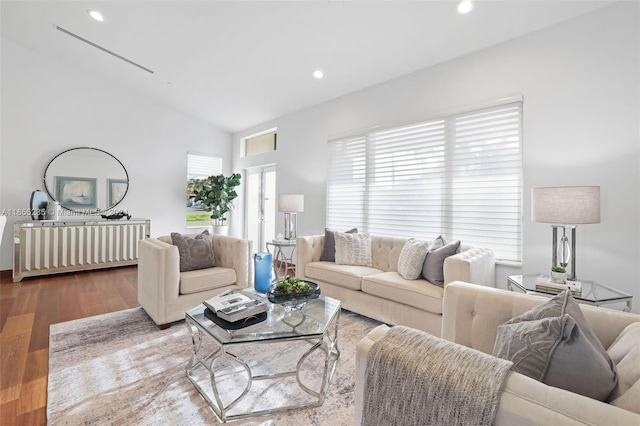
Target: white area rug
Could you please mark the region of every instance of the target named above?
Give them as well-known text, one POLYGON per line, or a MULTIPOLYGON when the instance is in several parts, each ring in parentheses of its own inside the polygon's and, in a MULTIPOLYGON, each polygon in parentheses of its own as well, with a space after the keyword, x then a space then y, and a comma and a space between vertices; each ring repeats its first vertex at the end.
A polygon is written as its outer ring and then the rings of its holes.
MULTIPOLYGON (((220 424, 212 410, 185 376, 185 368, 191 356, 191 341, 185 323, 179 323, 166 330, 159 330, 141 307, 128 310, 52 325, 50 329, 50 347, 47 416, 49 425, 203 425, 220 424)), ((326 425, 337 426, 353 424, 354 406, 355 345, 379 322, 343 310, 340 320, 339 333, 339 346, 341 354, 327 397, 322 407, 287 411, 276 415, 259 417, 250 421, 240 420, 227 423, 234 425, 326 425)))

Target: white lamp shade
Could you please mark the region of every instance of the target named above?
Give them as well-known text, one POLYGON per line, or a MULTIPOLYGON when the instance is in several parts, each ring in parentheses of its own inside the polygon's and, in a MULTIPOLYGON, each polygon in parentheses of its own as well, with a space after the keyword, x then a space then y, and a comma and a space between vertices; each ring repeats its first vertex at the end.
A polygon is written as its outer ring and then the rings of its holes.
POLYGON ((296 213, 304 211, 304 195, 300 194, 280 194, 278 197, 278 212, 285 212, 296 213))
POLYGON ((571 225, 600 223, 600 186, 581 186, 579 187, 554 187, 532 188, 532 198, 531 196, 532 208, 531 213, 532 217, 532 221, 536 222, 571 225))

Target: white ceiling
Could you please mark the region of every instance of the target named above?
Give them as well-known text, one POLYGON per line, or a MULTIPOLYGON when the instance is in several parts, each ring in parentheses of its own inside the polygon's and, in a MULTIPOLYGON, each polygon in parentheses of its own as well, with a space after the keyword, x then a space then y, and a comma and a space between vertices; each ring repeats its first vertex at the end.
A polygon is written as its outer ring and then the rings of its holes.
POLYGON ((230 132, 237 132, 272 119, 441 62, 446 61, 572 18, 610 4, 613 1, 502 1, 478 0, 475 8, 468 16, 456 13, 455 0, 425 1, 147 1, 2 1, 2 37, 126 89, 197 117, 230 132), (153 70, 152 74, 104 52, 58 30, 54 26, 61 27, 136 63, 153 70), (87 14, 88 8, 100 10, 107 19, 102 24, 93 20, 87 14), (311 76, 315 69, 324 70, 325 78, 319 81, 311 76))

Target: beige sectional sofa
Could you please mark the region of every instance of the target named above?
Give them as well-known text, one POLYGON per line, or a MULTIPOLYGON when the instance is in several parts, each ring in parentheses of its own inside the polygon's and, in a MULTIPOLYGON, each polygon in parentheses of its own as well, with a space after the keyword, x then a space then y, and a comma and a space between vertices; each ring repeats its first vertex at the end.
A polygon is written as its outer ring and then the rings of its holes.
MULTIPOLYGON (((400 254, 408 238, 387 237, 371 235, 372 267, 362 266, 343 265, 320 260, 325 237, 324 235, 297 237, 296 276, 320 284, 322 294, 341 300, 343 308, 389 324, 411 326, 439 337, 442 323, 442 304, 444 288, 433 284, 424 279, 408 280, 401 277, 397 271, 400 254)), ((444 263, 444 285, 457 280, 465 281, 487 286, 495 287, 495 260, 492 250, 461 245, 459 253, 447 258, 444 263)))
MULTIPOLYGON (((640 424, 640 373, 640 363, 635 362, 640 349, 640 315, 627 313, 586 305, 579 306, 589 325, 617 367, 618 385, 606 403, 562 389, 550 386, 517 372, 509 372, 504 380, 502 393, 499 400, 494 425, 525 426, 532 425, 616 425, 623 426, 640 424)), ((445 290, 442 334, 441 338, 492 355, 499 325, 550 300, 540 296, 534 296, 460 282, 454 282, 445 290)), ((391 328, 381 324, 358 343, 356 355, 355 425, 362 423, 365 394, 367 356, 373 344, 384 336, 391 328)), ((590 375, 590 371, 576 371, 575 374, 590 375)), ((422 363, 423 359, 416 359, 415 363, 422 363)), ((407 395, 398 395, 405 400, 407 395)))

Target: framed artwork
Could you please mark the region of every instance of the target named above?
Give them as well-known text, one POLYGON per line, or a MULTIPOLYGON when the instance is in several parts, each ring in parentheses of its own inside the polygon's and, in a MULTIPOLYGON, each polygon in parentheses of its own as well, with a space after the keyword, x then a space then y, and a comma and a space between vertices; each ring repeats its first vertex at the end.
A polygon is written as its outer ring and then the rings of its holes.
POLYGON ((55 176, 56 198, 61 204, 68 207, 89 208, 96 208, 96 184, 97 178, 91 178, 73 177, 55 176))
POLYGON ((109 208, 117 204, 122 200, 126 193, 128 188, 128 181, 120 179, 107 179, 107 205, 109 208))

